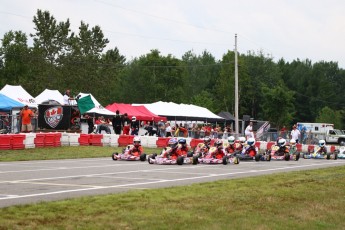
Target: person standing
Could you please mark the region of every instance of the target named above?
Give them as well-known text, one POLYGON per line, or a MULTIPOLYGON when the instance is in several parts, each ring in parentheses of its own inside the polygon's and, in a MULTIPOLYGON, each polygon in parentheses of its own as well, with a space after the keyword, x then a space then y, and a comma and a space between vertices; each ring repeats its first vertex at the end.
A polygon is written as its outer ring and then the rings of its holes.
POLYGON ((119 112, 119 110, 116 110, 116 114, 112 119, 112 124, 114 131, 115 134, 119 135, 121 134, 123 119, 119 112))
POLYGON ((297 140, 296 141, 296 143, 300 143, 298 142, 299 140, 300 132, 297 128, 295 124, 293 127, 293 130, 291 132, 291 139, 297 140))
POLYGON ((76 100, 70 95, 70 91, 69 89, 67 90, 66 91, 63 97, 64 105, 69 105, 73 104, 70 102, 73 100, 76 100))
POLYGON ((131 135, 133 135, 137 136, 139 132, 139 120, 138 122, 135 116, 132 117, 131 126, 131 135))
POLYGON ((23 109, 21 110, 20 115, 22 122, 22 127, 21 131, 25 133, 28 133, 32 131, 32 128, 31 119, 34 115, 32 111, 28 107, 28 105, 25 105, 23 109))
POLYGON ((253 127, 253 123, 254 122, 250 121, 248 126, 246 127, 245 131, 245 135, 247 140, 250 138, 255 138, 254 136, 253 127))
POLYGON ((37 128, 38 120, 38 115, 37 108, 34 108, 32 109, 33 115, 31 118, 32 130, 32 132, 36 132, 37 128))

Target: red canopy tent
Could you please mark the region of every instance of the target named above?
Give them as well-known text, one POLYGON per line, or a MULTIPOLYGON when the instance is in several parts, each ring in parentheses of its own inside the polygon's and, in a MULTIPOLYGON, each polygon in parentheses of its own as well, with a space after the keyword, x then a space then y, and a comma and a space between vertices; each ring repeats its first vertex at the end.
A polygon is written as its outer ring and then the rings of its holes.
POLYGON ((119 110, 120 114, 128 113, 128 117, 136 116, 137 120, 146 121, 153 121, 157 122, 161 120, 166 121, 167 121, 167 118, 165 117, 159 116, 151 112, 144 106, 133 106, 130 104, 117 103, 113 103, 105 107, 107 109, 113 112, 116 112, 116 110, 119 110))

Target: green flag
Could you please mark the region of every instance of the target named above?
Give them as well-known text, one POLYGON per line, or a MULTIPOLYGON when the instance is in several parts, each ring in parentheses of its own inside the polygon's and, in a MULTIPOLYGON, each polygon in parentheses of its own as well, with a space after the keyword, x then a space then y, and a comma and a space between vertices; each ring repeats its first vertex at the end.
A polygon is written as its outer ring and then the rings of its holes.
POLYGON ((77 103, 78 107, 80 111, 80 114, 83 114, 88 111, 95 107, 95 105, 93 101, 92 100, 90 95, 83 97, 78 100, 77 103))

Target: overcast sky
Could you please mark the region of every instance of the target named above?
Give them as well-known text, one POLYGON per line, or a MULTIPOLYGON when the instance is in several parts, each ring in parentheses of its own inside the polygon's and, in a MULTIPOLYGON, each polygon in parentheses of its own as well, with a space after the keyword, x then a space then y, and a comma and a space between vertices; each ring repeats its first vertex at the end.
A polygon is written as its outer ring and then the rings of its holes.
POLYGON ((127 60, 149 53, 151 49, 158 49, 162 55, 171 54, 180 59, 184 53, 191 50, 199 56, 205 49, 219 60, 229 50, 234 50, 235 34, 238 33, 238 50, 242 53, 260 50, 273 57, 275 61, 281 58, 290 61, 298 58, 302 60, 311 59, 313 63, 324 60, 338 62, 340 67, 345 69, 345 0, 339 0, 211 0, 88 0, 0 0, 0 38, 10 30, 20 30, 28 34, 34 32, 32 19, 38 9, 47 10, 59 21, 70 19, 72 31, 77 32, 81 21, 88 23, 91 27, 99 25, 110 42, 107 47, 108 49, 117 47, 122 55, 126 56, 127 60))

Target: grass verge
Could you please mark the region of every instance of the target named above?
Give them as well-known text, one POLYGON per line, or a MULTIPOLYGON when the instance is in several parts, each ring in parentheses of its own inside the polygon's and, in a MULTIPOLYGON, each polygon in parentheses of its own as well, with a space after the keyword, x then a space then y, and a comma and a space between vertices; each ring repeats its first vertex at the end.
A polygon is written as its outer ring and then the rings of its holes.
POLYGON ((226 180, 209 183, 195 184, 188 186, 136 191, 120 194, 86 197, 54 202, 46 202, 33 205, 16 206, 0 209, 0 229, 345 229, 344 215, 345 211, 345 166, 324 169, 284 173, 242 179, 226 180))

